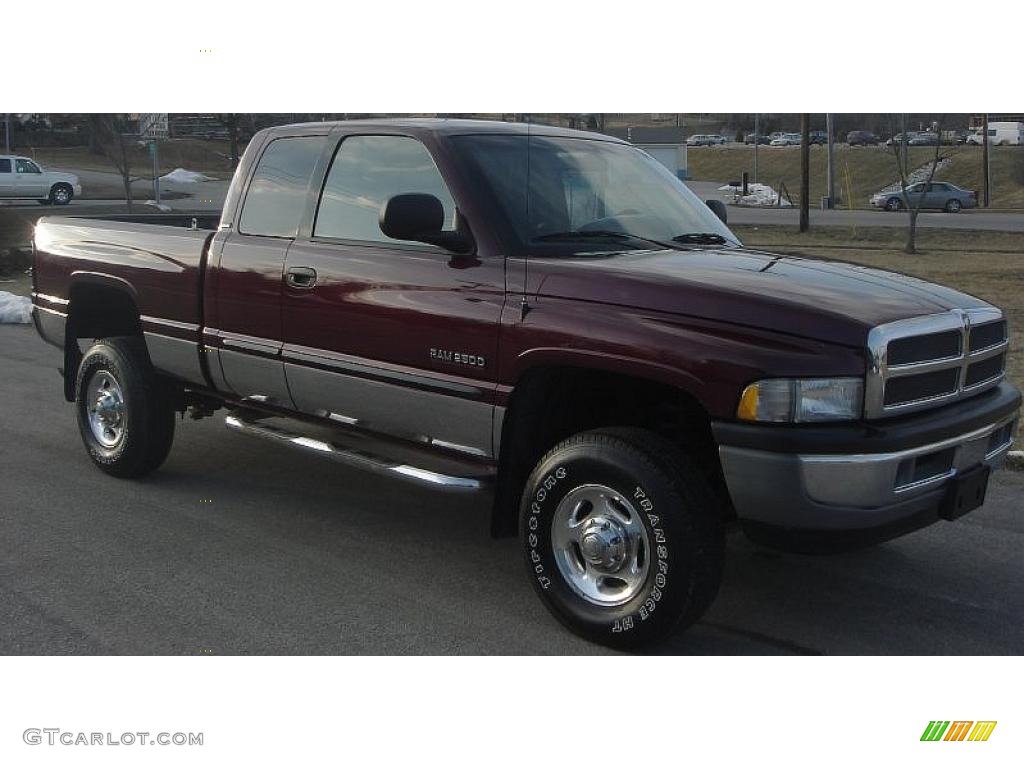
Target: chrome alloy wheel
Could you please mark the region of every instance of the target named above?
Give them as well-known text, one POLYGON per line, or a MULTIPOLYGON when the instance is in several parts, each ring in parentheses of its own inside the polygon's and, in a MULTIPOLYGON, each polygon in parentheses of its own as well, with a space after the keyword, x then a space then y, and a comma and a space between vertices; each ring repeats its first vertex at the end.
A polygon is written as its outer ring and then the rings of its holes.
POLYGON ((56 204, 62 205, 66 204, 71 200, 71 196, 67 188, 63 186, 58 186, 53 193, 53 199, 56 204))
POLYGON ((616 606, 627 602, 638 594, 647 577, 650 559, 650 545, 647 531, 638 512, 624 496, 605 485, 589 484, 575 488, 564 497, 554 512, 551 525, 551 543, 560 573, 573 590, 588 601, 602 607, 616 606))
POLYGON ((107 370, 98 369, 92 375, 87 386, 85 403, 87 410, 90 429, 99 443, 106 448, 115 448, 123 438, 126 419, 126 412, 123 394, 117 379, 107 370))

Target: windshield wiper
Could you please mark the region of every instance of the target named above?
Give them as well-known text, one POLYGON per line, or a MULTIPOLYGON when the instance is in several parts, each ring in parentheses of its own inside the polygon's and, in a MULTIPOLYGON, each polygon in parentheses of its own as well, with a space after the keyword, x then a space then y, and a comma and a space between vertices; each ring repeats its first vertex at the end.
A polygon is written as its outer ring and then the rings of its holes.
POLYGON ((582 230, 578 231, 569 231, 545 234, 534 238, 534 241, 574 241, 597 240, 632 241, 653 245, 661 249, 669 248, 670 249, 679 250, 674 244, 625 232, 610 230, 582 230))
POLYGON ((687 244, 710 245, 724 245, 729 241, 720 234, 704 232, 696 232, 673 236, 672 242, 687 244))

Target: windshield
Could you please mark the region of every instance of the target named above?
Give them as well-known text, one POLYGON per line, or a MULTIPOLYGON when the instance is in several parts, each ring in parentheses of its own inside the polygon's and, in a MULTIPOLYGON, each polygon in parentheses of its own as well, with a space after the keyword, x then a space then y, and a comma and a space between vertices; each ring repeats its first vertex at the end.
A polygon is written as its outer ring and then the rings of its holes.
POLYGON ((739 242, 718 217, 675 176, 646 153, 631 145, 589 139, 518 135, 469 135, 453 137, 474 170, 493 193, 508 222, 517 250, 540 255, 640 248, 735 244, 739 242))

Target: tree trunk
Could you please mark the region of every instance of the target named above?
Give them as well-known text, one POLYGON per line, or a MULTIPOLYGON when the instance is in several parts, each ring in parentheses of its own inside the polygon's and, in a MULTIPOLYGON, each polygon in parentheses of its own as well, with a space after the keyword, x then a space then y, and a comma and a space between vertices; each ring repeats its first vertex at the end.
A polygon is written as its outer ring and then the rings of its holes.
POLYGON ((916 244, 916 227, 919 210, 916 206, 908 209, 909 217, 908 236, 904 250, 907 255, 914 255, 917 253, 916 244))
POLYGON ((133 213, 133 204, 130 169, 130 163, 123 133, 119 133, 118 137, 120 153, 120 170, 125 191, 127 209, 129 213, 133 213))

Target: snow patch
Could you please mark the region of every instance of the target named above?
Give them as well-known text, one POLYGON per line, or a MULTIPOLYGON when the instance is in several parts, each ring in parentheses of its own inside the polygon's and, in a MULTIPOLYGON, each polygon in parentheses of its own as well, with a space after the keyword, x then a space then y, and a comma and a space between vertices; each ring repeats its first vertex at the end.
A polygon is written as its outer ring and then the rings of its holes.
POLYGON ((153 200, 147 200, 144 204, 148 206, 154 207, 163 212, 169 212, 173 210, 169 205, 162 203, 158 203, 153 200))
POLYGON ((31 322, 31 302, 29 298, 12 294, 8 292, 0 291, 0 323, 13 323, 26 324, 31 322))
POLYGON ((186 184, 200 183, 214 180, 198 172, 188 170, 181 168, 176 169, 161 177, 161 181, 186 184))
POLYGON ((792 207, 791 203, 783 198, 780 202, 780 195, 775 189, 768 185, 757 183, 748 183, 748 195, 741 195, 742 187, 729 184, 719 187, 719 191, 731 193, 731 204, 743 206, 762 207, 781 207, 785 208, 792 207))

